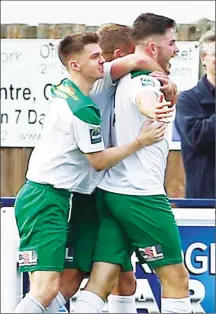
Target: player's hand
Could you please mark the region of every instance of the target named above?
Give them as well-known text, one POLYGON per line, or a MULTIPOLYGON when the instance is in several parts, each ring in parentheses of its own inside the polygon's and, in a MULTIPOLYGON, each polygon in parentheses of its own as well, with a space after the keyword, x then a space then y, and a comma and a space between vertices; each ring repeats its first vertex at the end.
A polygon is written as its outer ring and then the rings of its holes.
POLYGON ((140 145, 140 147, 142 147, 154 144, 156 142, 160 141, 165 138, 164 137, 165 132, 167 124, 162 123, 160 124, 150 119, 148 119, 144 124, 138 136, 137 135, 137 139, 140 145))
POLYGON ((154 77, 160 81, 163 84, 160 89, 163 93, 165 97, 166 100, 171 101, 171 103, 172 105, 176 103, 177 97, 178 91, 177 93, 177 88, 176 84, 175 84, 169 79, 168 75, 165 74, 161 72, 155 71, 150 74, 150 75, 154 77))
POLYGON ((158 98, 156 104, 154 115, 154 119, 160 122, 168 123, 170 122, 173 115, 174 110, 173 106, 172 106, 170 101, 166 101, 163 94, 160 94, 158 98))

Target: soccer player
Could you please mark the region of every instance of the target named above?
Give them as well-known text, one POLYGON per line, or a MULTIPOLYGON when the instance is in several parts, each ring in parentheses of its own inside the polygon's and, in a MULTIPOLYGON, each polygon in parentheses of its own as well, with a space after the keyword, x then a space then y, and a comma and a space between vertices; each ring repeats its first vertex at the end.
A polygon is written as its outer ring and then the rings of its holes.
MULTIPOLYGON (((107 297, 116 283, 116 279, 128 253, 128 246, 137 253, 141 263, 147 262, 155 271, 160 281, 162 289, 161 313, 191 313, 191 307, 188 288, 188 273, 182 261, 180 239, 177 225, 164 189, 164 177, 169 149, 167 138, 153 144, 138 151, 108 170, 104 178, 99 185, 100 190, 98 194, 100 218, 100 228, 94 256, 94 263, 89 281, 78 297, 75 308, 76 313, 92 313, 93 308, 100 312, 107 297)), ((115 136, 114 140, 118 146, 128 143, 146 119, 154 117, 155 104, 161 96, 160 85, 158 80, 148 75, 148 72, 132 72, 121 79, 118 85, 115 98, 115 119, 113 123, 115 127, 115 136)), ((178 52, 175 41, 175 23, 172 19, 149 13, 139 15, 133 26, 133 36, 136 45, 135 52, 150 56, 159 63, 168 75, 170 66, 169 60, 178 52)))
POLYGON ((158 132, 152 129, 146 131, 146 125, 142 128, 138 135, 127 145, 105 149, 101 131, 101 120, 99 108, 88 96, 94 82, 104 76, 102 51, 98 43, 98 35, 94 33, 85 33, 66 36, 60 45, 59 54, 69 73, 69 78, 64 80, 52 89, 54 99, 51 104, 44 125, 41 137, 31 155, 26 176, 27 181, 17 194, 15 205, 15 215, 20 238, 19 265, 21 271, 30 272, 30 291, 15 308, 14 313, 42 313, 50 303, 59 293, 61 280, 61 274, 64 268, 66 239, 67 235, 67 223, 70 216, 70 207, 71 193, 87 175, 91 176, 91 166, 98 171, 109 168, 150 142, 153 138, 160 139, 163 129, 159 127, 158 132))
MULTIPOLYGON (((96 188, 98 175, 95 171, 89 169, 91 176, 87 173, 83 180, 79 184, 73 192, 72 207, 72 215, 69 224, 69 233, 67 245, 67 252, 71 252, 71 256, 67 254, 67 260, 65 264, 66 269, 61 275, 61 293, 53 300, 49 306, 49 312, 54 312, 64 305, 66 300, 72 296, 77 290, 84 277, 89 274, 92 266, 92 259, 99 223, 99 219, 96 204, 96 194, 87 195, 96 188)), ((108 39, 107 34, 111 40, 109 50, 109 60, 121 57, 117 62, 109 63, 105 63, 105 78, 101 81, 97 81, 90 92, 90 96, 98 105, 101 111, 102 117, 102 130, 105 146, 110 147, 110 116, 114 101, 114 95, 116 84, 112 82, 121 74, 128 72, 132 69, 141 67, 145 68, 163 70, 152 58, 145 56, 146 57, 131 54, 134 48, 131 37, 131 28, 127 26, 116 24, 112 24, 102 28, 99 34, 101 47, 108 39), (104 85, 104 79, 108 81, 104 85)), ((111 296, 108 301, 109 311, 114 313, 121 312, 136 312, 134 294, 136 286, 131 264, 128 260, 124 268, 125 271, 121 273, 119 281, 118 288, 114 292, 121 296, 111 296)), ((173 84, 170 84, 165 90, 169 98, 173 95, 173 84)), ((103 52, 104 58, 108 58, 107 54, 103 52)), ((158 111, 158 118, 162 115, 158 111)))

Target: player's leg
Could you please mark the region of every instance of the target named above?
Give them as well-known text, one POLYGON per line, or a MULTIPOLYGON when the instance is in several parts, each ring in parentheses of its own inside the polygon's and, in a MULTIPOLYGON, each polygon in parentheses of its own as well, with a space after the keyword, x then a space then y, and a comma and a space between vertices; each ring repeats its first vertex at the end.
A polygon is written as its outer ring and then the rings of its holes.
MULTIPOLYGON (((73 204, 72 218, 71 223, 71 231, 70 240, 75 239, 74 244, 69 246, 74 248, 74 261, 71 266, 77 268, 72 270, 68 269, 62 274, 65 278, 64 282, 68 282, 68 284, 64 284, 61 289, 64 296, 71 297, 76 292, 77 286, 79 287, 83 277, 80 276, 78 269, 85 270, 89 274, 92 266, 92 259, 99 226, 99 214, 97 208, 96 197, 96 193, 89 195, 75 193, 72 204, 73 204), (68 287, 68 293, 64 290, 68 287)), ((126 312, 131 313, 136 312, 134 294, 136 283, 134 275, 133 276, 131 261, 129 260, 124 266, 124 271, 120 274, 118 282, 114 290, 115 295, 110 295, 108 299, 108 308, 110 313, 126 312)))
POLYGON ((147 262, 156 272, 160 280, 162 289, 162 312, 181 313, 190 313, 191 309, 188 286, 188 274, 182 260, 180 239, 177 225, 175 221, 169 201, 165 195, 147 196, 127 196, 110 193, 110 197, 106 197, 110 207, 113 206, 112 212, 114 216, 118 214, 118 220, 124 228, 134 248, 136 248, 137 254, 142 263, 147 262), (124 199, 124 206, 121 205, 124 199))
POLYGON ((136 282, 136 278, 132 270, 132 266, 130 262, 130 264, 127 268, 123 269, 126 271, 121 271, 116 287, 112 290, 112 295, 111 293, 108 297, 108 308, 110 313, 137 313, 135 301, 136 282))
POLYGON ((46 310, 46 312, 50 313, 54 313, 58 312, 60 308, 62 308, 73 295, 78 291, 81 284, 83 280, 86 276, 86 273, 78 269, 74 269, 70 268, 72 269, 66 269, 61 273, 60 284, 58 295, 56 295, 54 299, 50 302, 46 310))
MULTIPOLYGON (((73 192, 71 217, 68 223, 67 230, 66 257, 65 255, 65 270, 61 273, 60 291, 64 298, 66 300, 70 299, 78 290, 83 279, 89 275, 92 267, 92 259, 94 251, 94 248, 98 232, 99 220, 98 212, 96 206, 96 198, 95 193, 88 195, 73 192)), ((52 313, 58 311, 59 307, 57 300, 55 298, 49 306, 48 312, 52 313)))
POLYGON ((160 195, 152 197, 147 197, 146 202, 148 207, 151 206, 152 210, 151 217, 157 230, 153 230, 150 226, 149 234, 152 234, 152 242, 154 239, 154 243, 158 242, 159 237, 162 243, 160 243, 163 253, 163 258, 155 261, 149 262, 149 264, 155 271, 160 280, 162 291, 162 296, 161 305, 163 313, 191 313, 192 309, 189 294, 189 276, 182 259, 180 237, 179 232, 169 201, 166 196, 160 195))
POLYGON ((20 237, 20 244, 19 261, 20 271, 30 273, 30 291, 16 307, 15 312, 20 313, 37 313, 44 312, 46 308, 51 301, 58 293, 60 285, 60 274, 64 267, 66 232, 66 226, 69 210, 69 200, 70 196, 67 191, 57 191, 51 187, 29 182, 27 182, 20 191, 17 197, 15 205, 15 214, 20 237))
POLYGON ((98 237, 95 248, 94 263, 89 280, 84 290, 79 295, 75 305, 75 312, 80 313, 97 313, 101 312, 106 299, 116 285, 121 268, 128 256, 127 240, 123 231, 117 222, 113 218, 103 201, 103 195, 104 191, 100 191, 99 196, 98 208, 100 215, 100 224, 98 237))
POLYGON ((192 313, 192 309, 189 294, 189 286, 188 288, 189 283, 188 272, 182 262, 181 264, 165 265, 166 266, 156 267, 154 270, 160 280, 161 284, 162 291, 161 308, 162 313, 192 313))

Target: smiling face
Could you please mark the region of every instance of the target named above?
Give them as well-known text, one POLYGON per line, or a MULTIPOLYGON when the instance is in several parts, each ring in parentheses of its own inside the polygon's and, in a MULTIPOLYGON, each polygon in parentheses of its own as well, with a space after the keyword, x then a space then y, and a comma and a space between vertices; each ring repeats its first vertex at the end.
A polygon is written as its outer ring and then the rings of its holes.
POLYGON ((141 13, 133 23, 132 38, 134 41, 136 47, 136 51, 143 52, 148 55, 152 58, 162 67, 164 71, 168 74, 170 73, 170 59, 175 56, 178 51, 176 44, 175 32, 176 28, 176 24, 174 20, 164 16, 153 14, 155 13, 141 13))
POLYGON ((93 81, 103 77, 104 75, 103 62, 104 64, 105 60, 102 55, 102 50, 99 45, 100 44, 94 43, 90 44, 85 45, 83 50, 79 55, 75 55, 69 62, 70 65, 73 70, 80 73, 83 77, 92 79, 93 81))
POLYGON ((150 36, 143 40, 138 41, 140 42, 136 46, 136 50, 139 50, 144 52, 147 54, 157 62, 167 74, 170 74, 170 59, 174 57, 175 57, 179 50, 178 49, 176 45, 175 29, 173 28, 168 28, 163 35, 154 35, 150 36))
POLYGON ((174 57, 175 57, 179 50, 178 49, 176 45, 175 31, 173 28, 169 28, 164 35, 159 37, 155 44, 157 48, 157 60, 159 64, 164 70, 168 75, 170 72, 170 59, 174 57))
POLYGON ((65 37, 60 43, 58 49, 58 54, 60 59, 63 64, 67 69, 70 74, 75 74, 81 77, 84 81, 89 81, 90 83, 94 83, 98 79, 102 78, 104 74, 103 65, 104 61, 105 61, 102 55, 102 51, 99 45, 99 38, 97 34, 93 32, 86 32, 82 33, 71 34, 65 37))

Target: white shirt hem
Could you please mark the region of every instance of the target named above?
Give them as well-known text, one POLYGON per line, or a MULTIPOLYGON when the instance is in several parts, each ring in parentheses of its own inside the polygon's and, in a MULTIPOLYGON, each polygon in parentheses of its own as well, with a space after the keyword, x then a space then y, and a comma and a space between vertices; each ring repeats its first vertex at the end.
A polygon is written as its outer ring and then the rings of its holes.
POLYGON ((147 196, 154 195, 166 195, 165 190, 162 188, 143 190, 133 189, 129 189, 114 187, 107 186, 105 185, 99 184, 98 188, 106 191, 118 194, 131 195, 138 195, 142 196, 149 195, 147 196))

